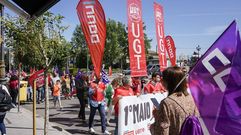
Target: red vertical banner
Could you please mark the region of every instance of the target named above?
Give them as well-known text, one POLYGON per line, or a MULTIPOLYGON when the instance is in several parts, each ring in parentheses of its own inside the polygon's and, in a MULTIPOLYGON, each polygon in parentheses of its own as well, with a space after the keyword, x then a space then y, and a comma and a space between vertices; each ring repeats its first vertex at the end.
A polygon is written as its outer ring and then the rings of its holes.
POLYGON ((163 71, 167 66, 166 52, 165 45, 164 27, 164 20, 163 9, 161 5, 154 2, 154 12, 156 28, 156 33, 158 49, 159 61, 160 66, 160 70, 163 71))
POLYGON ((128 33, 129 51, 130 61, 131 75, 132 77, 141 76, 147 76, 146 67, 146 59, 145 52, 144 37, 143 30, 142 17, 142 13, 141 0, 127 0, 127 4, 128 24, 128 33))
POLYGON ((165 37, 165 41, 166 45, 165 43, 167 51, 167 52, 171 62, 171 65, 174 66, 176 65, 176 50, 175 46, 174 41, 171 36, 170 37, 169 35, 165 37))
POLYGON ((86 42, 88 46, 92 62, 94 66, 95 74, 96 74, 99 79, 100 77, 101 68, 102 64, 102 61, 104 53, 104 49, 106 37, 106 21, 104 11, 101 5, 98 0, 80 0, 77 7, 77 12, 81 25, 82 30, 85 36, 86 42))

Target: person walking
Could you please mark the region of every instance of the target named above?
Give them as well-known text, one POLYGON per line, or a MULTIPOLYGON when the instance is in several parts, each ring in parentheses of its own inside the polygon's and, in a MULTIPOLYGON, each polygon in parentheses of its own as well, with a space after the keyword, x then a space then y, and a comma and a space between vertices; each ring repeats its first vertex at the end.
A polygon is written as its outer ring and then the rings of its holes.
POLYGON ((6 135, 6 128, 4 123, 5 115, 6 117, 6 112, 10 110, 12 108, 13 108, 11 97, 8 90, 6 86, 2 85, 0 85, 0 130, 2 135, 6 135))
POLYGON ((33 90, 32 92, 32 87, 29 81, 28 80, 27 89, 27 101, 30 102, 32 101, 32 94, 33 90))
POLYGON ((89 91, 90 101, 90 108, 89 125, 89 129, 90 133, 95 133, 95 130, 93 128, 93 122, 96 111, 97 110, 98 110, 101 118, 101 121, 102 133, 108 135, 112 134, 106 129, 106 124, 105 103, 105 96, 104 91, 106 87, 104 83, 103 82, 99 82, 99 80, 97 77, 90 85, 89 91))
POLYGON ((63 80, 62 84, 63 82, 63 86, 62 89, 63 87, 63 92, 65 99, 70 99, 70 81, 71 81, 68 74, 66 74, 63 79, 63 80))
POLYGON ((72 74, 71 78, 70 87, 71 91, 70 95, 71 99, 72 97, 73 99, 76 94, 76 85, 75 78, 72 74))
POLYGON ((80 110, 78 116, 78 118, 82 119, 84 123, 85 121, 86 123, 85 111, 87 96, 86 97, 88 88, 87 79, 86 81, 87 77, 86 75, 82 75, 77 77, 76 76, 75 82, 76 90, 77 94, 76 92, 77 97, 79 100, 80 106, 80 110))
POLYGON ((61 111, 63 107, 62 108, 61 101, 60 93, 61 89, 61 84, 59 79, 58 81, 57 79, 56 84, 54 84, 53 92, 53 96, 54 108, 56 108, 56 103, 58 100, 59 107, 61 111))
POLYGON ((110 123, 109 123, 112 113, 113 110, 112 99, 114 95, 114 88, 115 90, 118 86, 119 88, 119 84, 118 80, 119 82, 118 78, 116 78, 112 80, 111 84, 108 85, 105 91, 106 92, 105 99, 106 97, 107 109, 107 124, 109 127, 110 123))
POLYGON ((133 96, 134 94, 134 93, 131 87, 131 82, 130 78, 126 77, 123 77, 122 80, 122 84, 123 86, 116 88, 114 93, 113 102, 112 102, 114 106, 115 114, 115 120, 116 124, 115 131, 114 135, 118 135, 118 121, 119 105, 119 101, 122 97, 127 96, 133 96))
POLYGON ((19 80, 18 82, 18 77, 16 75, 12 75, 9 82, 10 94, 12 99, 12 103, 16 106, 16 103, 18 102, 16 102, 19 90, 18 91, 19 80))
POLYGON ((163 71, 163 86, 167 89, 168 93, 168 97, 161 101, 160 106, 157 110, 157 108, 153 110, 153 115, 155 119, 155 122, 150 126, 150 130, 152 134, 153 135, 176 135, 180 134, 181 129, 183 123, 187 117, 191 114, 199 117, 199 113, 197 108, 191 95, 188 93, 187 88, 187 80, 182 78, 186 77, 185 76, 185 73, 183 73, 181 68, 177 67, 170 67, 163 71))

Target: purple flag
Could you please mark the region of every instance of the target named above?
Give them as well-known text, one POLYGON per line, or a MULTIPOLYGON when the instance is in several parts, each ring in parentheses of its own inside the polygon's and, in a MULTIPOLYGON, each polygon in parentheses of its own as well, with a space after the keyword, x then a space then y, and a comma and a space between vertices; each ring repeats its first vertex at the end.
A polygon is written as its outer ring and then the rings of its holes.
POLYGON ((101 80, 104 84, 108 84, 110 81, 107 74, 104 70, 103 68, 101 72, 102 76, 101 74, 101 80))
POLYGON ((190 72, 189 75, 189 86, 192 94, 201 116, 208 130, 211 135, 217 135, 221 134, 226 135, 230 134, 235 135, 241 134, 241 84, 241 49, 240 38, 235 21, 233 21, 229 27, 225 31, 214 43, 201 58, 190 72))
POLYGON ((53 69, 54 74, 55 73, 59 73, 58 65, 57 67, 56 65, 53 69))
POLYGON ((80 79, 82 75, 82 71, 81 73, 80 69, 79 67, 77 74, 75 78, 78 79, 80 79))

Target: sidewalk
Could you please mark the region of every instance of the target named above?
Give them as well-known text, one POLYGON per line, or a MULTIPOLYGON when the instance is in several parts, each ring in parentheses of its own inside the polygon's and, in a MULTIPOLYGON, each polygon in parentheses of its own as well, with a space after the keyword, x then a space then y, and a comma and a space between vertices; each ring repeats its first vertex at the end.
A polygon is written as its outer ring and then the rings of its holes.
MULTIPOLYGON (((33 116, 32 112, 21 107, 19 113, 17 112, 17 108, 12 109, 10 112, 7 112, 5 120, 6 129, 7 131, 7 135, 14 135, 18 134, 25 135, 33 135, 33 128, 32 130, 33 125, 32 122, 33 124, 32 116, 33 116)), ((72 135, 66 131, 55 124, 54 123, 50 123, 49 131, 48 134, 51 135, 72 135)), ((36 122, 36 127, 37 129, 36 134, 39 135, 43 135, 44 133, 44 118, 37 115, 36 122)))

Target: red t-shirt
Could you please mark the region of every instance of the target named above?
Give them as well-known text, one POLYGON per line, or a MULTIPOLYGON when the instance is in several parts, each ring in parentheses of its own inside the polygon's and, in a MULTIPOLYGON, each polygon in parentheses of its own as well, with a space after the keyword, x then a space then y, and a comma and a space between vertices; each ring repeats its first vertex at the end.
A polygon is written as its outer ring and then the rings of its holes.
POLYGON ((12 80, 14 81, 10 81, 10 86, 9 84, 10 89, 14 90, 18 89, 18 80, 12 80))
MULTIPOLYGON (((119 96, 123 96, 121 97, 126 96, 133 96, 134 94, 133 90, 132 89, 132 88, 127 89, 123 87, 118 87, 120 88, 115 89, 114 96, 113 98, 115 98, 119 96)), ((117 102, 114 107, 115 111, 115 116, 119 116, 118 115, 119 111, 118 113, 119 109, 119 102, 117 102)))
POLYGON ((98 85, 98 87, 96 83, 91 83, 90 86, 95 92, 94 93, 92 96, 92 99, 98 102, 99 102, 103 101, 105 96, 104 95, 104 91, 106 87, 104 83, 100 82, 98 85))
POLYGON ((135 81, 133 81, 132 84, 133 88, 132 86, 134 94, 135 95, 141 94, 141 84, 139 82, 135 81))
POLYGON ((144 88, 144 92, 146 93, 150 93, 157 92, 155 93, 161 92, 165 92, 165 90, 161 83, 157 82, 158 83, 154 83, 153 81, 150 81, 144 88))

